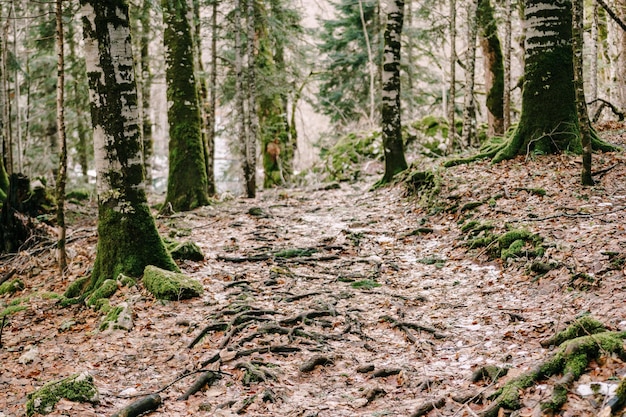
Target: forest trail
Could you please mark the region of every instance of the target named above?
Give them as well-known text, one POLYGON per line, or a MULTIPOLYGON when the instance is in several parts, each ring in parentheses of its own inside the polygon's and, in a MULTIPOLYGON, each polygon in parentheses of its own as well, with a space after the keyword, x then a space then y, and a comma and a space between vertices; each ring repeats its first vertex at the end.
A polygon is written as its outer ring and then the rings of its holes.
MULTIPOLYGON (((102 397, 99 405, 61 401, 52 415, 109 416, 133 400, 127 396, 157 392, 186 372, 203 368, 221 371, 221 380, 184 401, 176 401, 192 384, 197 374, 183 378, 161 392, 163 403, 153 416, 409 416, 434 403, 430 416, 470 416, 484 408, 468 400, 493 391, 494 386, 469 381, 473 371, 487 364, 511 367, 511 376, 534 366, 551 352, 539 344, 586 311, 613 329, 626 329, 626 295, 622 263, 611 262, 626 253, 626 192, 624 155, 602 154, 595 161, 598 170, 608 168, 595 188, 582 188, 578 184, 580 166, 576 157, 567 155, 515 160, 492 166, 485 162, 444 170, 439 195, 424 209, 424 198, 406 197, 401 187, 369 191, 372 182, 344 183, 338 189, 308 188, 264 191, 254 200, 236 199, 157 220, 163 235, 196 242, 206 254, 205 262, 183 262, 182 269, 202 282, 205 292, 202 298, 168 303, 158 302, 140 286, 120 289, 110 302, 130 301, 134 311, 134 330, 98 332, 101 314, 77 305, 61 310, 43 291, 62 292, 67 284, 52 275, 51 253, 25 253, 3 266, 2 274, 14 267, 27 289, 2 301, 24 304, 27 308, 10 316, 2 337, 0 384, 0 417, 23 416, 25 395, 47 382, 83 370, 92 374, 102 397), (470 249, 467 225, 472 219, 502 233, 513 225, 541 236, 546 251, 542 259, 556 267, 543 275, 529 270, 532 259, 494 259, 489 246, 470 249), (38 348, 30 362, 23 358, 34 347, 38 348)), ((78 216, 70 246, 75 277, 88 272, 96 240, 93 219, 78 216)), ((626 371, 621 361, 607 360, 588 370, 581 383, 607 382, 626 371)), ((604 399, 584 397, 572 391, 564 415, 595 415, 604 399)), ((531 415, 533 407, 550 395, 550 380, 525 391, 523 415, 531 415)))

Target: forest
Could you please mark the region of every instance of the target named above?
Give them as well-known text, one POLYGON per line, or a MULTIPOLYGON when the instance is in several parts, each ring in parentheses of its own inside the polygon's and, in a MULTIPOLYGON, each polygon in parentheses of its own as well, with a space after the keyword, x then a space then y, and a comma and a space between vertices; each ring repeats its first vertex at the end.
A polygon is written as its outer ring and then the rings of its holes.
POLYGON ((0 11, 0 416, 320 416, 626 416, 626 183, 626 0, 615 0, 85 0, 1 0, 0 11))

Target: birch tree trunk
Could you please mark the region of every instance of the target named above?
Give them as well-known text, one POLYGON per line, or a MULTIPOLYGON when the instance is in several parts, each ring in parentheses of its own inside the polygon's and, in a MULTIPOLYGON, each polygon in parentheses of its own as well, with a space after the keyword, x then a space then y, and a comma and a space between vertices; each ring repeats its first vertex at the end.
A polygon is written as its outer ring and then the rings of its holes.
POLYGON ((468 42, 465 59, 465 75, 466 81, 464 101, 463 121, 461 144, 471 146, 475 135, 475 104, 474 95, 475 73, 476 49, 477 25, 478 27, 477 16, 477 12, 478 0, 471 0, 467 10, 468 38, 468 42))
POLYGON ((97 288, 105 279, 114 279, 121 273, 136 277, 141 276, 146 265, 153 265, 170 270, 178 270, 160 238, 146 200, 139 109, 129 28, 128 7, 124 0, 81 0, 83 30, 92 122, 94 135, 94 148, 97 176, 98 214, 98 237, 97 252, 89 289, 97 288))
MULTIPOLYGON (((572 40, 572 0, 524 0, 526 29, 524 81, 522 100, 522 110, 518 127, 507 144, 494 157, 495 162, 532 152, 546 154, 566 151, 581 154, 583 150, 579 125, 579 117, 576 104, 576 93, 574 83, 574 74, 572 40)), ((593 146, 598 149, 614 151, 615 147, 603 142, 591 131, 593 146)))
POLYGON ((164 33, 164 44, 166 52, 166 74, 168 109, 169 139, 169 169, 166 205, 171 204, 171 208, 176 211, 187 211, 208 204, 207 177, 204 143, 202 137, 202 125, 197 81, 194 73, 195 61, 193 33, 190 20, 192 16, 188 0, 161 0, 165 28, 164 33))
POLYGON ((407 169, 407 163, 405 159, 401 125, 401 88, 400 75, 401 39, 404 16, 404 0, 393 0, 389 3, 387 25, 384 34, 384 44, 382 82, 382 135, 385 160, 385 171, 381 183, 389 183, 396 174, 407 169))
POLYGON ((57 72, 57 89, 56 104, 57 126, 58 141, 60 146, 58 172, 56 182, 56 198, 57 202, 56 213, 58 240, 57 238, 57 263, 62 278, 67 267, 66 238, 65 209, 65 193, 67 177, 67 145, 65 123, 65 114, 64 110, 65 102, 64 93, 65 83, 64 60, 64 48, 63 15, 62 0, 56 0, 56 22, 57 72))

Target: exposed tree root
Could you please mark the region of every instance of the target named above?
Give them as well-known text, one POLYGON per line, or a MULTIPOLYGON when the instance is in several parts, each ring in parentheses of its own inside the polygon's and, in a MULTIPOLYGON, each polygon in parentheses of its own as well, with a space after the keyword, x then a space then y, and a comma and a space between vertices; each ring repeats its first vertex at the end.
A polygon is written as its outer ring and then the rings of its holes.
MULTIPOLYGON (((515 410, 521 408, 520 397, 520 391, 531 386, 540 380, 554 375, 563 374, 562 378, 556 384, 552 399, 542 405, 542 409, 554 411, 560 409, 565 402, 567 390, 570 384, 579 378, 586 368, 590 361, 604 354, 616 353, 623 359, 626 359, 622 339, 626 338, 626 332, 609 332, 605 332, 586 335, 562 342, 556 353, 546 361, 536 366, 531 370, 509 381, 492 396, 493 402, 480 415, 484 417, 497 417, 501 408, 515 410)), ((581 326, 574 324, 571 331, 569 328, 558 334, 576 335, 581 326)))
POLYGON ((193 395, 208 385, 212 385, 214 383, 220 378, 220 374, 212 371, 208 371, 201 374, 187 391, 177 399, 180 401, 186 400, 193 395))

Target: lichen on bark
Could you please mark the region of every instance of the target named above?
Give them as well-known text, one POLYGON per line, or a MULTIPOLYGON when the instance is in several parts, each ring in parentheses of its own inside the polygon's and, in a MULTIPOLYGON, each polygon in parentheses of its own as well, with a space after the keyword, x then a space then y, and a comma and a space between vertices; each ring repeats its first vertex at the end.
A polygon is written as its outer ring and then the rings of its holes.
POLYGON ((165 248, 148 207, 145 193, 139 111, 131 45, 127 3, 122 0, 115 0, 104 2, 93 0, 81 0, 87 74, 89 83, 91 112, 94 135, 94 145, 97 175, 98 207, 98 241, 96 258, 88 291, 99 287, 104 279, 113 279, 121 273, 139 277, 146 265, 153 264, 168 269, 177 270, 176 265, 165 248))

